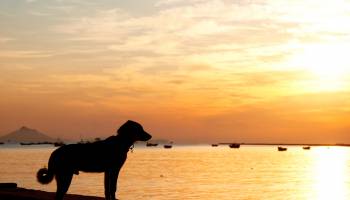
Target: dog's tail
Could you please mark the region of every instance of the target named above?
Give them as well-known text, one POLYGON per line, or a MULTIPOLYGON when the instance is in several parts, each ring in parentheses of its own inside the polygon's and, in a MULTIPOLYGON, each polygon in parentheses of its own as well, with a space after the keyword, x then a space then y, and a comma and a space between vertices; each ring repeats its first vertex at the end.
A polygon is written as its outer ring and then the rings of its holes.
POLYGON ((53 179, 54 177, 54 173, 47 168, 45 167, 46 168, 42 168, 38 170, 37 174, 37 178, 38 182, 40 182, 42 184, 46 184, 50 183, 53 179))

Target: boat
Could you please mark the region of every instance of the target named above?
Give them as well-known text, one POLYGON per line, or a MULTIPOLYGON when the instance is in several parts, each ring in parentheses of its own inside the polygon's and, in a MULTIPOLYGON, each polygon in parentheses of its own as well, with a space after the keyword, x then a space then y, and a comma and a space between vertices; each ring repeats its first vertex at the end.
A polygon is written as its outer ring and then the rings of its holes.
POLYGON ((279 151, 287 151, 287 148, 283 147, 280 147, 279 145, 278 150, 279 151))
POLYGON ((0 145, 3 145, 4 143, 5 142, 0 142, 0 145))
POLYGON ((310 150, 312 148, 309 146, 304 146, 303 149, 306 150, 310 150))
POLYGON ((240 148, 240 144, 238 143, 232 143, 228 145, 230 146, 228 147, 233 148, 240 148))
POLYGON ((218 144, 213 144, 210 146, 214 147, 218 147, 218 144))
POLYGON ((167 149, 173 148, 172 147, 173 142, 171 140, 168 144, 164 144, 163 147, 167 149))
POLYGON ((146 144, 147 147, 153 147, 158 146, 158 143, 154 143, 148 142, 146 144))

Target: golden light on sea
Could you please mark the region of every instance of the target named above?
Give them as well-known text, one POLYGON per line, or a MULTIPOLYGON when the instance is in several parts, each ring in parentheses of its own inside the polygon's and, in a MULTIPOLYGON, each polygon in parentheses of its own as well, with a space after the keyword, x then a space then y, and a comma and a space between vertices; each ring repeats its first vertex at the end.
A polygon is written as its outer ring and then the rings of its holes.
POLYGON ((347 199, 347 180, 348 175, 347 168, 348 153, 345 148, 335 147, 331 147, 329 148, 326 147, 322 148, 317 148, 313 149, 314 156, 315 160, 314 169, 314 185, 315 196, 317 200, 327 200, 332 199, 343 200, 347 199))

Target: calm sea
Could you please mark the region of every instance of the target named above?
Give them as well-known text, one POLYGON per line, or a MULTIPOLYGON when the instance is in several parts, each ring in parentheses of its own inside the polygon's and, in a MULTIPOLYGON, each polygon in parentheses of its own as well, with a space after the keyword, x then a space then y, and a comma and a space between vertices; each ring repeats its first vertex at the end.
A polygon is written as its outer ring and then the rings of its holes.
MULTIPOLYGON (((272 200, 282 199, 286 200, 290 199, 307 200, 312 199, 323 200, 341 200, 350 199, 350 148, 342 147, 314 147, 310 150, 303 150, 300 146, 288 147, 288 151, 278 152, 275 146, 243 146, 239 149, 231 149, 226 146, 213 147, 212 146, 174 146, 172 149, 136 147, 133 153, 129 152, 128 158, 121 172, 118 182, 118 197, 123 200, 145 199, 160 200, 189 200, 193 199, 204 200, 230 200, 234 199, 253 200, 263 199, 272 200)), ((49 191, 55 191, 55 182, 45 185, 37 184, 35 175, 37 170, 46 165, 50 154, 55 148, 48 146, 29 146, 25 147, 2 145, 0 149, 0 182, 17 182, 20 187, 31 188, 49 191)), ((103 174, 93 173, 82 173, 78 176, 74 176, 73 181, 68 193, 88 195, 103 196, 103 174)))

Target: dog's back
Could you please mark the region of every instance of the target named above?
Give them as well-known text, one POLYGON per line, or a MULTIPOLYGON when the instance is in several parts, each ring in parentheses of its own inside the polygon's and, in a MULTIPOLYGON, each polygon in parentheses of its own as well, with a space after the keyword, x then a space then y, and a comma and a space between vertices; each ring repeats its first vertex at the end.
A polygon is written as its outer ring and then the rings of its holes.
POLYGON ((72 144, 63 146, 55 150, 52 154, 49 161, 49 168, 52 168, 55 172, 66 171, 73 171, 75 174, 77 171, 92 172, 103 172, 110 168, 116 167, 121 164, 125 161, 127 155, 128 149, 123 148, 121 142, 117 136, 111 136, 105 140, 97 141, 93 143, 81 144, 72 144))

